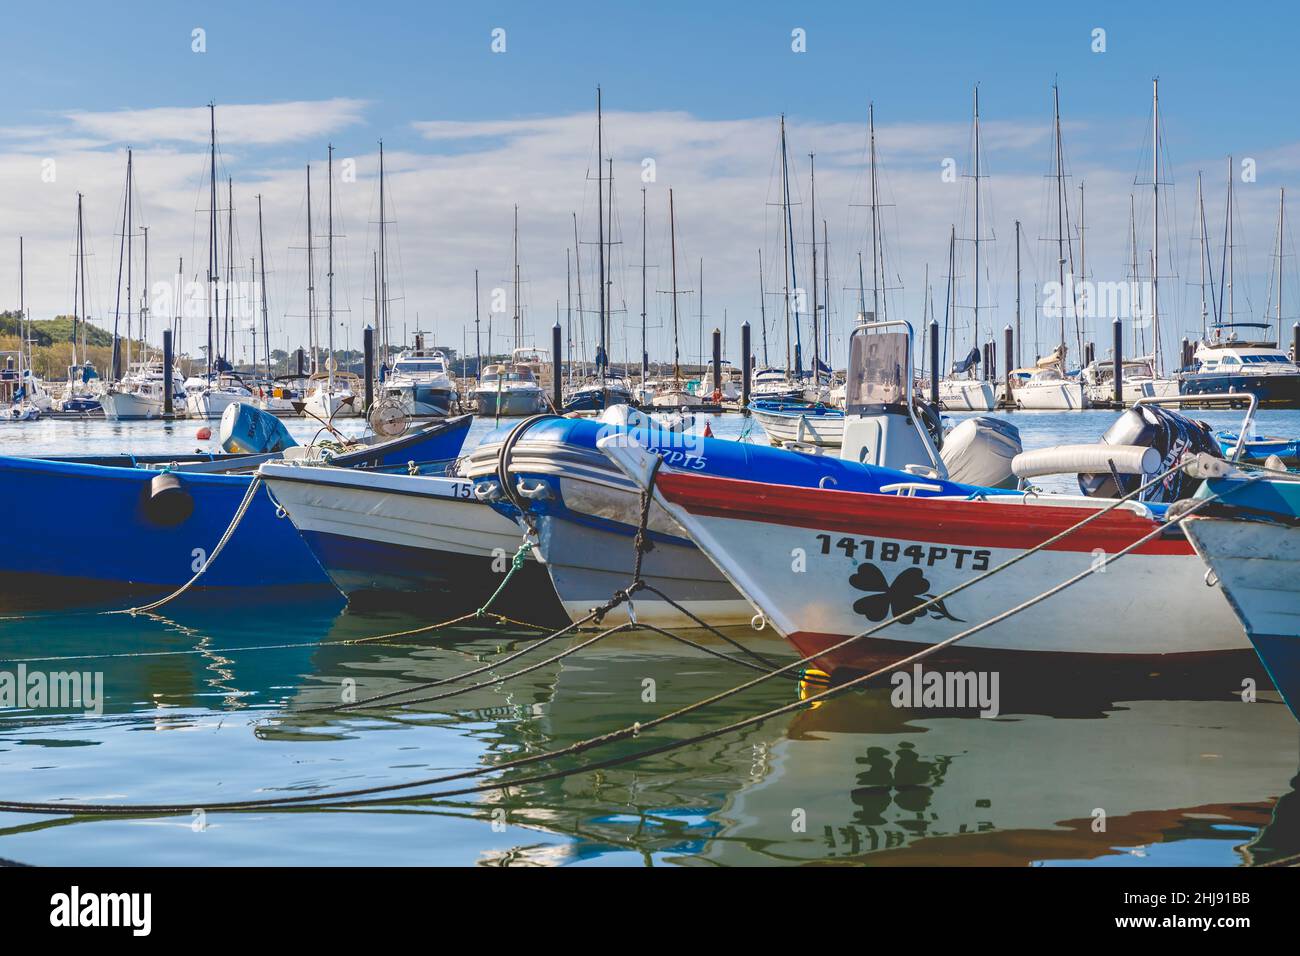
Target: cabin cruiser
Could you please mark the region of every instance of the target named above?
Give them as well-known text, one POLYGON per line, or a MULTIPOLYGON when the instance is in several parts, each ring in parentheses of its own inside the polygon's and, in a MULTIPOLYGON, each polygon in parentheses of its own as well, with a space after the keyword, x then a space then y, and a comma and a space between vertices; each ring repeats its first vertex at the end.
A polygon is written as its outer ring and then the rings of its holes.
POLYGON ((1300 407, 1300 370, 1295 357, 1289 357, 1273 340, 1261 338, 1241 339, 1234 329, 1244 327, 1267 330, 1271 328, 1268 323, 1223 323, 1213 328, 1210 339, 1198 343, 1193 355, 1191 367, 1180 374, 1181 394, 1186 395, 1219 395, 1235 393, 1250 393, 1256 395, 1261 406, 1300 407))
POLYGON ((235 402, 250 402, 253 398, 252 392, 238 376, 230 372, 220 371, 201 376, 193 376, 183 382, 186 395, 186 410, 189 417, 210 420, 219 420, 229 406, 235 402))
MULTIPOLYGON (((1138 358, 1123 360, 1121 367, 1121 399, 1123 404, 1132 405, 1142 398, 1175 396, 1179 394, 1179 384, 1177 380, 1158 377, 1154 372, 1154 359, 1150 355, 1138 358)), ((1105 360, 1095 360, 1081 370, 1080 377, 1089 404, 1102 405, 1114 403, 1114 362, 1105 360)))
MULTIPOLYGON (((121 381, 106 387, 99 401, 108 420, 138 420, 158 418, 164 414, 166 389, 165 367, 162 362, 137 363, 121 381)), ((178 370, 173 369, 171 378, 173 410, 183 414, 186 410, 187 396, 178 370)))
POLYGON ((784 368, 765 367, 754 371, 751 384, 751 399, 769 399, 779 401, 802 401, 804 396, 804 388, 799 382, 793 381, 788 377, 784 368))
POLYGON ((480 415, 495 417, 526 416, 546 411, 549 406, 542 379, 544 356, 538 349, 518 348, 512 352, 511 362, 487 365, 481 372, 478 385, 473 393, 480 415))
POLYGON ((384 384, 384 396, 400 403, 406 414, 412 417, 443 417, 452 414, 456 391, 445 352, 417 347, 398 356, 384 384))
POLYGON ((607 408, 622 404, 632 404, 632 390, 627 380, 621 377, 609 376, 603 378, 591 376, 570 391, 566 397, 564 408, 565 412, 578 411, 602 411, 607 408))

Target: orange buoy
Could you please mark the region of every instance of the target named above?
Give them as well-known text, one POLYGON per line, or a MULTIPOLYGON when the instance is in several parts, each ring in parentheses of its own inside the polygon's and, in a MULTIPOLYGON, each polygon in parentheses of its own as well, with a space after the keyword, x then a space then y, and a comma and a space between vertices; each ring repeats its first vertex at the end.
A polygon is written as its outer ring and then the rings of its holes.
POLYGON ((203 426, 198 429, 195 437, 199 440, 209 440, 212 435, 211 428, 207 426, 203 426))

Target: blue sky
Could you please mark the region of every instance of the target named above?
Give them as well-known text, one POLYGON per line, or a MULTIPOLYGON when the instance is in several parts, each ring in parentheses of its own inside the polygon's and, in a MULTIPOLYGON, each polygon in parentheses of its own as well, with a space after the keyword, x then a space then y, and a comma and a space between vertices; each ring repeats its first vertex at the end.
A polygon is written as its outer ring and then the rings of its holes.
MULTIPOLYGON (((1238 288, 1250 287, 1255 312, 1265 309, 1277 187, 1300 181, 1300 141, 1293 113, 1295 11, 1185 3, 1169 14, 1146 5, 958 4, 624 4, 238 3, 24 6, 6 11, 7 63, 13 93, 0 111, 0 172, 11 200, 10 231, 28 235, 30 304, 37 315, 66 310, 71 195, 85 191, 96 259, 100 316, 110 308, 122 150, 136 147, 142 210, 155 220, 154 251, 161 259, 203 259, 194 213, 202 177, 203 143, 170 130, 164 108, 191 110, 215 98, 225 171, 234 177, 243 257, 254 229, 249 192, 267 196, 273 307, 286 342, 302 334, 294 234, 302 233, 299 171, 308 160, 322 165, 327 140, 370 177, 375 141, 382 136, 393 157, 392 193, 400 229, 402 315, 454 343, 473 308, 472 270, 480 267, 485 291, 509 275, 509 211, 517 201, 533 331, 553 320, 576 210, 586 243, 594 215, 592 106, 596 83, 604 86, 621 226, 616 298, 639 313, 639 161, 659 149, 660 176, 650 189, 650 261, 663 265, 665 187, 677 184, 684 273, 705 261, 706 323, 735 325, 758 310, 756 248, 776 254, 770 173, 777 113, 787 113, 803 198, 810 150, 819 152, 819 213, 830 229, 834 318, 850 315, 855 250, 863 246, 861 152, 867 101, 876 101, 882 166, 889 189, 895 308, 919 318, 925 264, 941 275, 948 227, 970 204, 924 185, 946 155, 964 167, 971 87, 981 86, 997 247, 986 321, 1001 325, 1009 308, 1012 218, 1021 217, 1031 246, 1044 232, 1041 179, 1048 169, 1051 82, 1060 81, 1071 172, 1089 182, 1089 255, 1097 275, 1124 278, 1129 190, 1143 163, 1152 76, 1159 74, 1170 172, 1177 184, 1170 225, 1180 296, 1185 295, 1196 169, 1206 169, 1210 232, 1219 233, 1226 155, 1256 157, 1258 179, 1238 186, 1243 246, 1238 288), (33 156, 59 158, 60 180, 47 189, 23 188, 33 156), (302 104, 293 116, 253 112, 231 124, 232 109, 302 104), (791 29, 807 30, 807 53, 791 52, 791 29), (506 29, 506 54, 491 52, 491 30, 506 29), (191 52, 193 28, 206 30, 207 53, 191 52), (1106 30, 1104 54, 1090 49, 1096 27, 1106 30)), ((348 247, 340 297, 358 326, 366 306, 374 198, 370 188, 339 196, 348 247)), ((652 276, 652 352, 664 353, 664 279, 652 276)), ((0 255, 0 289, 10 288, 14 268, 0 255)), ((1139 197, 1139 231, 1150 228, 1139 197)), ((1175 316, 1184 331, 1200 319, 1175 316)))

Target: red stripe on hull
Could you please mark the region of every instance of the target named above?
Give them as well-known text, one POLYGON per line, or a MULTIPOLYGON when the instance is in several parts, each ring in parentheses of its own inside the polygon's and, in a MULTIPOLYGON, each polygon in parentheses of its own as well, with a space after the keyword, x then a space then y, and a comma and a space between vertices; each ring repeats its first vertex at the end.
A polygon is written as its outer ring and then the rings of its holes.
MULTIPOLYGON (((662 472, 657 479, 657 487, 664 497, 692 514, 877 537, 989 548, 1024 549, 1034 547, 1092 514, 1097 509, 945 500, 784 486, 676 472, 662 472)), ((1047 550, 1115 553, 1153 530, 1151 521, 1122 508, 1099 518, 1047 550)), ((1192 547, 1181 534, 1173 539, 1156 538, 1134 552, 1151 555, 1192 555, 1192 547)))

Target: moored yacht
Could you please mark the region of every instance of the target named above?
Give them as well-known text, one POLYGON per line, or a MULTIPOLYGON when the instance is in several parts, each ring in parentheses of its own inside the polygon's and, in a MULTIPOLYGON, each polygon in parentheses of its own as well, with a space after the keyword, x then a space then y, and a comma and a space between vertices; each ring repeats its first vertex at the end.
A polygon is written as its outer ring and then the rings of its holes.
POLYGON ((1280 407, 1300 407, 1300 369, 1295 360, 1279 348, 1274 340, 1263 338, 1240 338, 1234 329, 1244 327, 1268 330, 1269 324, 1236 322, 1215 327, 1210 338, 1199 343, 1194 352, 1192 366, 1178 377, 1183 395, 1218 395, 1236 393, 1250 393, 1256 395, 1261 405, 1280 407))
MULTIPOLYGON (((108 420, 137 420, 158 418, 164 414, 166 391, 165 366, 160 362, 141 362, 119 382, 106 387, 99 401, 108 420)), ((184 414, 187 407, 187 395, 178 370, 172 370, 171 383, 174 412, 184 414)))
POLYGON ((548 406, 546 394, 538 376, 537 350, 522 348, 514 350, 511 362, 490 364, 483 369, 477 387, 473 393, 480 415, 496 417, 526 416, 545 411, 548 406))
POLYGON ((417 343, 417 347, 399 355, 385 383, 384 392, 387 397, 399 402, 407 414, 413 417, 443 417, 452 413, 456 392, 445 353, 439 350, 426 349, 417 343))

